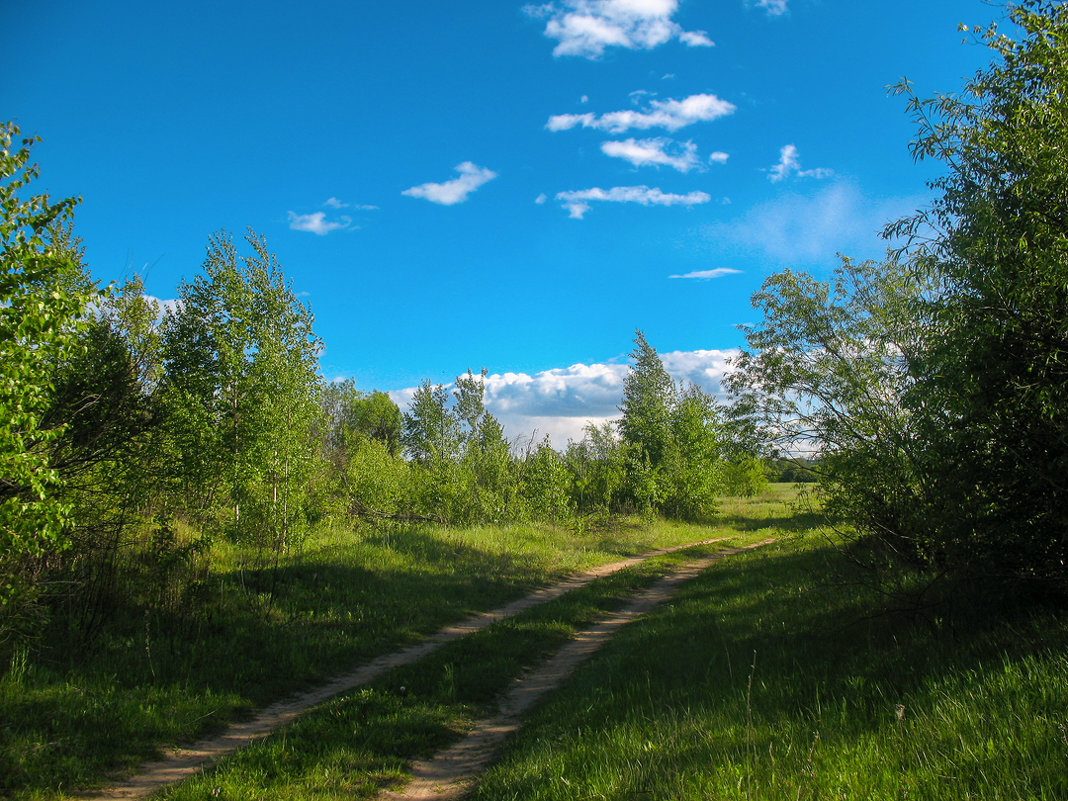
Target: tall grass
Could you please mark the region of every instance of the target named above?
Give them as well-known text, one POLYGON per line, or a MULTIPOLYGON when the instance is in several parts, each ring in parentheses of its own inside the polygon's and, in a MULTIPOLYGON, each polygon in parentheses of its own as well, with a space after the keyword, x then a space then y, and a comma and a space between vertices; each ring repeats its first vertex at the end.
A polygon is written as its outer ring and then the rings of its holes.
POLYGON ((673 604, 628 627, 532 719, 474 795, 474 799, 816 799, 1068 799, 1068 621, 1062 611, 992 594, 980 588, 952 588, 925 610, 894 611, 886 597, 854 575, 826 539, 810 533, 718 565, 686 587, 673 604))
POLYGON ((27 798, 47 797, 69 788, 95 786, 116 770, 128 769, 159 753, 159 748, 205 735, 246 711, 410 641, 473 612, 491 608, 519 596, 530 587, 596 564, 653 548, 703 538, 705 530, 673 524, 642 525, 633 520, 611 528, 526 526, 459 530, 427 527, 401 527, 361 534, 341 527, 321 529, 299 552, 260 569, 239 568, 241 554, 219 545, 209 556, 213 567, 197 607, 165 614, 118 606, 93 640, 74 650, 60 627, 0 669, 0 797, 27 798))

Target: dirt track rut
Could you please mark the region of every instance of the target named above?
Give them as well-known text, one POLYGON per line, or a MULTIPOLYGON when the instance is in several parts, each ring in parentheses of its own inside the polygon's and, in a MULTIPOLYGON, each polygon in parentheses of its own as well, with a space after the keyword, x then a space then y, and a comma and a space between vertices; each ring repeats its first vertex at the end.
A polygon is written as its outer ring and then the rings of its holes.
POLYGON ((722 550, 708 557, 685 564, 644 591, 625 607, 604 617, 564 646, 543 664, 519 678, 501 700, 498 716, 477 721, 470 734, 427 761, 414 763, 412 767, 413 781, 401 790, 381 792, 377 797, 382 801, 455 801, 469 792, 480 773, 486 768, 504 739, 519 729, 522 714, 541 697, 561 684, 579 665, 612 637, 620 627, 643 615, 670 598, 682 583, 693 578, 723 557, 768 545, 775 540, 769 539, 746 546, 722 550))
MULTIPOLYGON (((552 585, 540 588, 505 606, 479 614, 441 629, 426 639, 398 651, 378 657, 311 690, 285 698, 263 709, 249 720, 232 724, 220 733, 187 746, 170 750, 162 759, 143 765, 133 777, 97 791, 84 794, 80 798, 98 801, 124 801, 144 798, 165 786, 189 778, 230 754, 290 723, 305 711, 335 696, 371 682, 391 669, 412 663, 450 642, 561 596, 570 591, 648 559, 681 550, 723 542, 724 537, 651 551, 613 563, 600 566, 552 585)), ((492 741, 498 743, 514 726, 492 741)))

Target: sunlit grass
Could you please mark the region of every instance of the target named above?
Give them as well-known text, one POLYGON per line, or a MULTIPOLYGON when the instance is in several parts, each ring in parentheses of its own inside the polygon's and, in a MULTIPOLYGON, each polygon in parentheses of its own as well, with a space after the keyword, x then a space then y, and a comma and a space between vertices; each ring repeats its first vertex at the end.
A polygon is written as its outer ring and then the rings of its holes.
POLYGON ((532 525, 458 530, 432 527, 409 527, 360 533, 343 527, 324 528, 313 535, 300 551, 259 567, 241 566, 232 548, 219 544, 210 557, 214 569, 197 608, 149 615, 116 609, 113 622, 74 649, 58 633, 52 642, 40 641, 20 668, 0 674, 0 794, 22 799, 51 794, 60 789, 98 784, 108 772, 133 767, 158 753, 161 746, 187 741, 218 728, 242 713, 432 632, 440 626, 516 598, 531 587, 606 561, 709 536, 701 527, 633 520, 604 528, 588 525, 559 528, 532 525))
POLYGON ((685 587, 674 603, 626 629, 532 719, 473 797, 477 799, 896 799, 1062 799, 1068 797, 1068 623, 1058 611, 982 606, 983 595, 914 614, 888 614, 882 597, 860 583, 840 583, 844 564, 823 538, 809 536, 729 560, 685 587))

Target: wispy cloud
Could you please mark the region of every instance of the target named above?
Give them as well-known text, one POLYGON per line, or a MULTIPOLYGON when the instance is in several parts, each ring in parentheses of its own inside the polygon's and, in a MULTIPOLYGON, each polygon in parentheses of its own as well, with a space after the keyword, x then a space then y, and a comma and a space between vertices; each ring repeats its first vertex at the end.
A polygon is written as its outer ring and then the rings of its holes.
POLYGON ((631 129, 646 130, 653 128, 662 128, 673 131, 695 123, 711 121, 732 114, 737 106, 710 93, 691 95, 680 100, 651 100, 644 110, 623 110, 605 113, 599 116, 592 113, 555 115, 550 117, 546 125, 550 131, 561 131, 579 127, 596 129, 618 134, 631 129))
POLYGON ((609 47, 651 50, 675 39, 690 47, 708 47, 714 44, 705 31, 686 31, 672 19, 678 8, 678 0, 560 0, 537 5, 527 5, 524 10, 532 17, 546 20, 545 36, 558 42, 552 53, 556 56, 575 56, 593 59, 600 58, 609 47))
POLYGON ((623 141, 606 141, 600 147, 604 154, 612 157, 624 159, 636 167, 647 166, 667 166, 684 173, 701 166, 697 153, 697 146, 691 142, 682 143, 675 147, 676 143, 669 139, 659 138, 638 140, 631 138, 623 141), (670 147, 675 152, 669 152, 670 147))
POLYGON ((712 199, 707 193, 696 191, 683 195, 662 192, 659 188, 652 188, 644 186, 616 187, 608 189, 595 188, 557 193, 556 198, 569 213, 570 218, 581 219, 590 208, 590 202, 636 203, 645 206, 669 206, 680 205, 689 206, 707 203, 712 199))
POLYGON ((331 220, 327 220, 325 212, 319 211, 308 214, 298 214, 289 210, 288 214, 290 230, 309 232, 323 237, 332 231, 348 228, 352 222, 351 218, 344 216, 331 220))
POLYGON ((469 195, 483 185, 497 177, 496 173, 486 168, 480 167, 471 162, 463 162, 454 169, 460 173, 460 177, 441 183, 427 183, 404 190, 401 194, 412 197, 421 198, 440 205, 453 205, 466 201, 469 195))
POLYGON ((789 0, 750 0, 750 4, 765 10, 769 16, 780 16, 784 14, 788 11, 788 4, 789 0))
POLYGON ((834 175, 833 170, 825 168, 818 168, 802 170, 796 145, 789 144, 780 149, 780 159, 778 163, 767 170, 769 180, 775 184, 793 175, 802 178, 809 178, 824 179, 834 175))
POLYGON ((380 208, 376 205, 368 204, 361 204, 346 202, 342 201, 335 197, 331 197, 322 204, 325 207, 336 209, 349 208, 362 211, 378 210, 380 208))
POLYGON ((742 274, 740 270, 728 268, 715 268, 710 270, 696 271, 684 274, 671 275, 669 278, 674 279, 694 279, 705 280, 719 278, 727 275, 738 274, 742 274))
POLYGON ((713 252, 735 255, 741 253, 755 255, 777 267, 809 267, 835 264, 837 252, 861 258, 878 258, 888 245, 878 236, 886 220, 898 218, 923 205, 926 199, 921 196, 878 199, 866 196, 851 182, 835 181, 819 185, 808 193, 789 192, 750 209, 741 216, 712 225, 706 230, 707 240, 713 252))

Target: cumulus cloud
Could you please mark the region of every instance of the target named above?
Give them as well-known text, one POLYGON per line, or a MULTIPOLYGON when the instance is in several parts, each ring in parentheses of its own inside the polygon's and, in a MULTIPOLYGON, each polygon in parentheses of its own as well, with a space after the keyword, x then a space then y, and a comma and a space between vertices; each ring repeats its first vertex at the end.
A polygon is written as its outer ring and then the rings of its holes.
POLYGON ((525 6, 526 13, 533 17, 546 20, 545 36, 558 42, 552 53, 556 56, 576 56, 592 59, 602 57, 606 49, 613 47, 650 50, 675 39, 690 47, 708 47, 714 44, 705 31, 686 31, 672 19, 678 8, 678 0, 560 0, 539 5, 525 6))
POLYGON ((480 167, 469 161, 459 164, 455 169, 461 176, 450 181, 439 183, 427 183, 404 190, 403 195, 420 198, 442 205, 453 205, 466 201, 469 195, 483 185, 497 177, 496 173, 486 168, 480 167))
POLYGON ((609 189, 593 188, 583 190, 559 192, 555 197, 569 213, 570 218, 581 219, 590 208, 590 202, 637 203, 646 206, 656 205, 663 206, 683 205, 688 206, 707 203, 712 199, 707 193, 696 191, 684 195, 665 193, 658 188, 652 188, 644 186, 614 187, 609 189))
POLYGON ((809 177, 819 179, 827 178, 834 175, 834 171, 826 168, 816 168, 802 171, 796 145, 789 144, 780 149, 780 159, 778 163, 767 170, 769 180, 775 184, 793 175, 802 178, 809 177))
POLYGON ((176 314, 182 307, 182 303, 180 299, 161 299, 151 295, 145 294, 144 299, 155 311, 155 323, 160 324, 168 314, 176 314))
POLYGON ((288 214, 290 230, 310 232, 320 236, 324 236, 332 231, 348 228, 351 224, 351 218, 344 216, 334 219, 328 220, 325 212, 319 211, 308 214, 298 214, 290 210, 288 214))
POLYGON ((662 128, 673 131, 695 123, 711 121, 732 114, 737 106, 710 93, 692 95, 682 99, 651 100, 643 110, 626 109, 598 115, 592 113, 552 115, 545 126, 551 131, 561 131, 579 127, 601 130, 614 134, 619 134, 631 129, 646 130, 654 128, 662 128))
POLYGON ((667 166, 684 173, 701 166, 698 158, 696 145, 691 142, 683 143, 674 148, 674 154, 667 150, 676 144, 670 139, 659 138, 638 140, 631 138, 623 141, 606 141, 601 146, 602 152, 609 156, 624 159, 636 167, 647 166, 667 166))
POLYGON ((711 154, 709 158, 709 163, 724 164, 729 160, 729 154, 721 151, 716 151, 711 154))
POLYGON ((727 275, 736 274, 740 274, 742 271, 736 269, 726 268, 715 268, 710 270, 696 271, 684 274, 671 275, 669 278, 674 279, 700 279, 705 280, 719 278, 727 275))
MULTIPOLYGON (((569 439, 582 440, 584 427, 589 423, 599 424, 619 417, 618 406, 622 402, 623 384, 629 368, 627 363, 606 363, 580 364, 547 370, 532 374, 508 372, 488 375, 485 380, 485 407, 500 420, 509 438, 525 441, 536 430, 538 437, 549 435, 555 448, 563 448, 569 439)), ((711 394, 722 395, 722 378, 728 368, 727 361, 737 351, 719 350, 697 350, 660 353, 666 370, 675 380, 695 384, 711 394)), ((388 393, 404 409, 410 401, 415 387, 388 393)))

